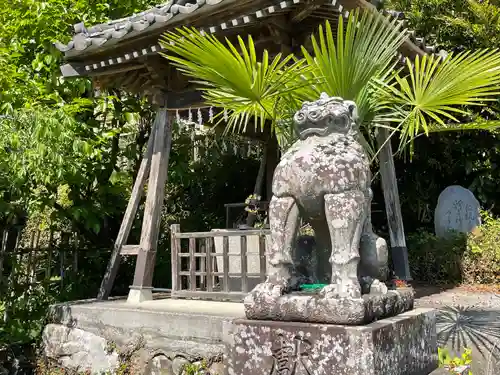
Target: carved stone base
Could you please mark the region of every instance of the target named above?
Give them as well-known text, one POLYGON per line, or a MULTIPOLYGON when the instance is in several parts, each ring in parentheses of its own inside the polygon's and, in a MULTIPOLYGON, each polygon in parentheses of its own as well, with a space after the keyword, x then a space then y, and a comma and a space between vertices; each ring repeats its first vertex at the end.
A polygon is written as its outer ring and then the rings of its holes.
POLYGON ((287 322, 256 321, 252 320, 237 320, 233 322, 233 333, 227 337, 226 348, 228 355, 226 365, 228 375, 330 375, 335 374, 344 375, 428 375, 438 367, 435 311, 430 309, 417 309, 392 318, 386 319, 363 326, 348 326, 287 322))
POLYGON ((413 309, 414 293, 412 288, 402 288, 404 289, 391 290, 386 294, 365 294, 360 299, 346 298, 325 298, 321 296, 321 292, 310 293, 295 292, 275 297, 270 294, 252 292, 244 299, 245 313, 248 320, 267 320, 352 325, 360 325, 370 323, 376 320, 397 315, 413 309))

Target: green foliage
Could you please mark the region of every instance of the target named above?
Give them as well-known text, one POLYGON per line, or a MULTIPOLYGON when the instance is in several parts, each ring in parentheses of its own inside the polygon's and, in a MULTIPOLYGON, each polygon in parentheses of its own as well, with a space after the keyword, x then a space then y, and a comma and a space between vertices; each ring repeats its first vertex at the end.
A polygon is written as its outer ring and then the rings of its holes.
POLYGON ((273 127, 282 118, 277 110, 281 101, 285 98, 290 99, 286 93, 304 86, 304 82, 297 78, 304 74, 307 68, 304 60, 294 61, 292 54, 285 57, 279 54, 270 60, 268 51, 264 50, 262 57, 258 60, 255 46, 252 37, 248 35, 247 44, 239 35, 237 47, 227 39, 224 44, 213 35, 204 35, 199 31, 193 28, 182 28, 172 32, 166 32, 159 43, 171 53, 165 55, 177 68, 188 76, 195 79, 201 83, 200 88, 203 92, 206 101, 216 107, 229 109, 229 114, 219 113, 220 122, 227 116, 227 130, 239 132, 245 131, 249 122, 253 120, 255 129, 263 129, 266 120, 272 120, 273 127), (183 39, 182 43, 177 42, 179 38, 183 39))
POLYGON ((429 45, 438 45, 447 50, 453 50, 457 48, 473 49, 478 48, 495 48, 500 47, 500 11, 499 2, 495 0, 478 1, 474 0, 387 0, 384 5, 388 9, 402 10, 409 21, 411 27, 421 36, 425 37, 429 45))
MULTIPOLYGON (((467 348, 464 350, 463 354, 459 357, 451 357, 447 349, 443 348, 438 348, 439 367, 448 369, 452 374, 460 374, 455 371, 458 367, 466 366, 470 366, 472 362, 472 350, 467 348)), ((469 370, 467 374, 472 375, 472 371, 469 370)))
MULTIPOLYGON (((432 211, 438 196, 442 189, 451 184, 459 184, 472 190, 484 207, 500 215, 497 188, 500 183, 500 169, 496 167, 500 161, 499 132, 465 132, 432 134, 428 137, 422 137, 415 142, 415 151, 411 165, 401 161, 396 165, 405 220, 405 227, 415 228, 420 225, 432 225, 432 211)), ((500 48, 499 29, 500 2, 496 1, 446 0, 389 0, 384 3, 385 8, 403 11, 409 23, 408 28, 425 38, 426 44, 442 48, 449 52, 459 52, 465 49, 490 48, 500 48)), ((460 120, 468 122, 472 121, 471 127, 482 119, 498 121, 500 111, 497 94, 496 100, 478 108, 466 107, 468 115, 459 115, 460 120)))
POLYGON ((440 239, 433 234, 425 231, 412 233, 407 236, 407 242, 411 272, 414 279, 432 284, 460 283, 462 280, 462 275, 461 264, 466 245, 466 239, 462 236, 458 236, 447 239, 440 239))
POLYGON ((439 238, 433 234, 426 231, 419 231, 408 236, 409 261, 413 277, 417 280, 433 284, 463 283, 468 284, 500 284, 500 219, 494 218, 489 213, 483 213, 484 223, 475 231, 468 235, 455 234, 445 239, 439 238))
MULTIPOLYGON (((170 243, 169 224, 180 223, 183 231, 198 231, 224 227, 225 210, 224 203, 242 202, 253 187, 259 164, 259 153, 249 157, 229 153, 233 146, 241 144, 236 137, 221 139, 211 134, 196 140, 202 158, 198 161, 193 161, 193 146, 190 130, 175 128, 170 159, 169 180, 166 186, 164 208, 162 215, 160 240, 153 286, 163 288, 170 288, 170 243)), ((46 257, 38 256, 36 263, 37 284, 28 289, 25 282, 16 282, 17 278, 25 281, 29 276, 26 261, 18 261, 15 256, 8 256, 4 263, 10 274, 9 281, 0 284, 0 315, 7 310, 7 320, 0 320, 0 347, 6 344, 24 343, 39 339, 49 305, 54 303, 95 297, 110 256, 108 242, 92 244, 92 238, 82 235, 78 244, 79 250, 78 273, 71 267, 73 260, 72 252, 65 256, 67 265, 64 269, 64 280, 59 276, 60 253, 74 248, 62 245, 53 247, 54 256, 50 264, 46 257), (53 270, 51 278, 44 277, 46 270, 52 264, 53 270)), ((127 259, 122 262, 113 295, 126 295, 134 271, 135 259, 127 259)), ((24 235, 19 242, 27 248, 31 234, 39 229, 42 223, 44 228, 53 227, 53 223, 45 224, 47 217, 43 212, 39 215, 31 215, 24 229, 24 235)), ((66 185, 60 185, 57 195, 58 203, 69 212, 76 208, 72 200, 68 200, 68 191, 66 185)), ((133 228, 129 241, 138 243, 142 221, 138 219, 133 228)), ((98 198, 97 202, 89 202, 102 210, 106 203, 104 198, 98 198)), ((131 177, 120 185, 131 185, 131 177)), ((116 224, 120 223, 121 215, 115 219, 116 224)), ((71 222, 66 229, 72 230, 71 222)), ((124 194, 123 201, 129 197, 124 194)), ((110 239, 114 239, 116 231, 110 239)))
POLYGON ((464 280, 468 283, 473 284, 500 284, 500 219, 494 218, 489 213, 483 213, 483 224, 469 236, 467 246, 467 251, 464 255, 462 263, 463 273, 464 280))
POLYGON ((207 374, 209 369, 208 369, 206 361, 202 361, 198 363, 190 363, 185 365, 183 369, 185 375, 203 375, 207 374))

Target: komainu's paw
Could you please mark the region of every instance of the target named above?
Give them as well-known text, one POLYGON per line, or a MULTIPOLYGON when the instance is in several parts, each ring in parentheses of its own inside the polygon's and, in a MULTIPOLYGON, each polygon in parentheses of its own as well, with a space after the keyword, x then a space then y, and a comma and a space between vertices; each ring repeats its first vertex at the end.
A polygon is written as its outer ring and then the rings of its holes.
POLYGON ((385 283, 382 282, 376 279, 374 280, 373 280, 370 286, 370 294, 386 294, 388 293, 388 289, 385 283))
POLYGON ((360 284, 356 281, 348 281, 350 282, 345 282, 341 284, 330 284, 326 286, 321 290, 320 295, 324 298, 328 299, 333 298, 333 299, 344 298, 350 298, 357 299, 361 298, 361 289, 360 284))
POLYGON ((277 284, 272 283, 267 281, 257 285, 245 298, 243 303, 248 303, 262 301, 275 301, 285 293, 287 289, 287 285, 277 284))

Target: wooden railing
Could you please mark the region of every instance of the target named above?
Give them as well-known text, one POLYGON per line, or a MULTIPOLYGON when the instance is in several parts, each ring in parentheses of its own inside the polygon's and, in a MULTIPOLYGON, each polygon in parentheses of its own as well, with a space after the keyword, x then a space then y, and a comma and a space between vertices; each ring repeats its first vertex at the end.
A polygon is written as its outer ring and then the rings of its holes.
POLYGON ((239 301, 258 283, 265 280, 266 270, 266 245, 270 234, 270 230, 225 230, 206 232, 182 233, 178 224, 173 224, 171 228, 172 284, 172 297, 187 298, 196 298, 239 301))

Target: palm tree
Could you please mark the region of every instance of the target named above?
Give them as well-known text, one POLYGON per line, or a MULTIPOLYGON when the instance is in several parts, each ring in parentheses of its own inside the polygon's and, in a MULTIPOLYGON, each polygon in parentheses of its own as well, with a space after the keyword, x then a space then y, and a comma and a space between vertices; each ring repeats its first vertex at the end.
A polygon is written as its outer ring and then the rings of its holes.
MULTIPOLYGON (((367 149, 372 155, 376 155, 375 140, 376 129, 380 129, 378 147, 388 146, 388 139, 396 133, 399 137, 401 150, 408 146, 411 153, 414 138, 433 132, 470 129, 489 129, 500 125, 500 121, 484 121, 480 119, 467 124, 461 124, 458 117, 468 114, 467 106, 481 105, 499 94, 500 72, 500 53, 494 50, 467 51, 443 58, 436 56, 425 56, 406 61, 406 66, 400 67, 396 59, 399 47, 406 41, 407 33, 395 20, 391 20, 374 11, 354 11, 344 20, 340 16, 336 37, 328 22, 319 28, 317 35, 311 37, 311 51, 302 46, 302 57, 283 56, 279 54, 271 59, 267 50, 258 59, 255 45, 250 35, 246 42, 240 36, 236 45, 227 40, 223 42, 212 35, 206 35, 192 28, 179 29, 164 34, 160 42, 167 52, 164 56, 186 75, 195 79, 208 104, 226 109, 227 131, 244 131, 250 124, 262 128, 266 122, 270 123, 281 145, 286 145, 293 137, 290 124, 292 115, 304 100, 316 100, 321 92, 355 101, 359 108, 360 123, 367 149)), ((389 163, 380 163, 385 169, 386 183, 383 187, 397 197, 397 188, 392 160, 391 148, 380 154, 389 163)), ((393 202, 393 206, 399 207, 399 202, 393 202)))

